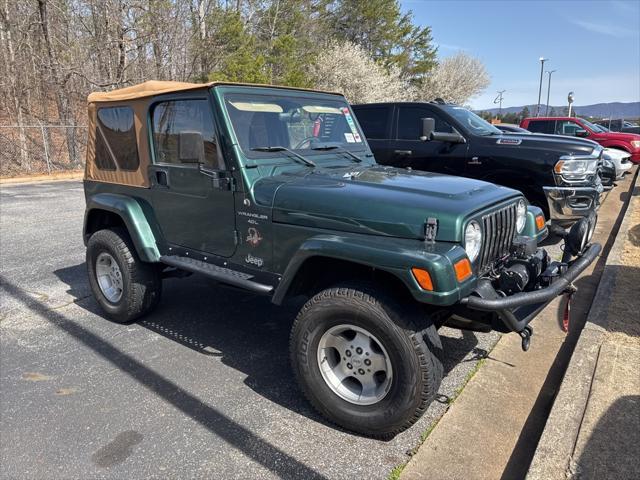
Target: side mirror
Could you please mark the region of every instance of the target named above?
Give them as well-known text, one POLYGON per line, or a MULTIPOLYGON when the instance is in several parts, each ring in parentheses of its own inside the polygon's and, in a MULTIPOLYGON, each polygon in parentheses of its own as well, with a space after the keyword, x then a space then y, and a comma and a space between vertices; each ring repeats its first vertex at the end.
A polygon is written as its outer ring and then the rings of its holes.
POLYGON ((183 131, 179 133, 178 145, 179 161, 182 163, 187 163, 200 164, 204 163, 205 158, 204 143, 202 134, 200 132, 190 131, 183 131))
POLYGON ((585 138, 583 137, 588 137, 589 133, 586 130, 582 129, 577 129, 574 134, 576 137, 580 137, 585 138))
POLYGON ((420 141, 428 141, 432 139, 431 137, 435 129, 435 120, 432 118, 421 118, 422 126, 422 134, 420 137, 420 141))

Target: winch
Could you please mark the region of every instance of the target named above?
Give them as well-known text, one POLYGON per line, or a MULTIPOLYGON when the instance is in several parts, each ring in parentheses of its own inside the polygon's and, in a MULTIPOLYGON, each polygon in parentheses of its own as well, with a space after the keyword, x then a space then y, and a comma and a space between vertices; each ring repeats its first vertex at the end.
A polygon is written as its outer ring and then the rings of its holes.
POLYGON ((524 291, 529 286, 531 282, 538 278, 542 272, 546 269, 549 262, 547 251, 537 248, 535 240, 529 237, 518 237, 513 243, 511 250, 511 254, 498 278, 498 289, 507 295, 510 295, 524 291))

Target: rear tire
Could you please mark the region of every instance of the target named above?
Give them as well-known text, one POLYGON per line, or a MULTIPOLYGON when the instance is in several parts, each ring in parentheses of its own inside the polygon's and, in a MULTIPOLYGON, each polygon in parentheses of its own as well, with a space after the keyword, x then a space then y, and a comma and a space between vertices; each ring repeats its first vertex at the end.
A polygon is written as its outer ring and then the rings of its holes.
POLYGON ((292 328, 290 343, 292 366, 303 392, 312 405, 324 416, 341 427, 365 435, 383 439, 391 438, 417 421, 435 397, 443 376, 443 368, 440 359, 442 347, 436 328, 417 305, 410 301, 402 302, 366 283, 352 283, 344 286, 326 289, 309 300, 300 311, 292 328), (374 369, 370 359, 378 359, 378 369, 374 369), (377 372, 368 374, 368 365, 377 372))
POLYGON ((87 245, 86 260, 90 285, 94 296, 106 314, 108 318, 119 323, 128 323, 153 310, 159 301, 161 294, 162 283, 159 271, 156 265, 143 262, 139 259, 131 240, 126 231, 122 229, 106 229, 95 232, 90 238, 87 245))

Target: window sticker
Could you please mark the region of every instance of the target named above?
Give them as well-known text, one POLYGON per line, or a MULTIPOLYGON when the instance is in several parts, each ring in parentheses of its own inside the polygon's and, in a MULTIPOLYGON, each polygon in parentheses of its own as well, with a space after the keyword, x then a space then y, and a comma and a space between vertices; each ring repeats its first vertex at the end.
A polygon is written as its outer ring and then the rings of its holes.
POLYGON ((347 142, 348 143, 355 143, 355 141, 354 134, 345 132, 344 135, 345 139, 347 142))
POLYGON ((357 129, 350 112, 348 108, 343 106, 342 110, 342 114, 343 113, 348 124, 352 132, 355 142, 359 143, 363 142, 359 134, 357 129))

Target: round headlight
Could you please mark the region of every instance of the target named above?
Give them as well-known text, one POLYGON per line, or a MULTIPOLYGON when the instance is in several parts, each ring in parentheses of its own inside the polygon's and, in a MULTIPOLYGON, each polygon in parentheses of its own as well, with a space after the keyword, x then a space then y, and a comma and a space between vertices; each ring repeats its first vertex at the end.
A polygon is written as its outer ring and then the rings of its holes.
POLYGON ((477 222, 472 220, 467 226, 465 230, 464 247, 467 254, 471 262, 475 261, 480 251, 481 246, 482 242, 482 234, 480 226, 477 222))
POLYGON ((526 222, 527 207, 525 201, 522 199, 520 199, 517 204, 517 211, 516 224, 517 232, 520 233, 522 232, 525 226, 526 222))

